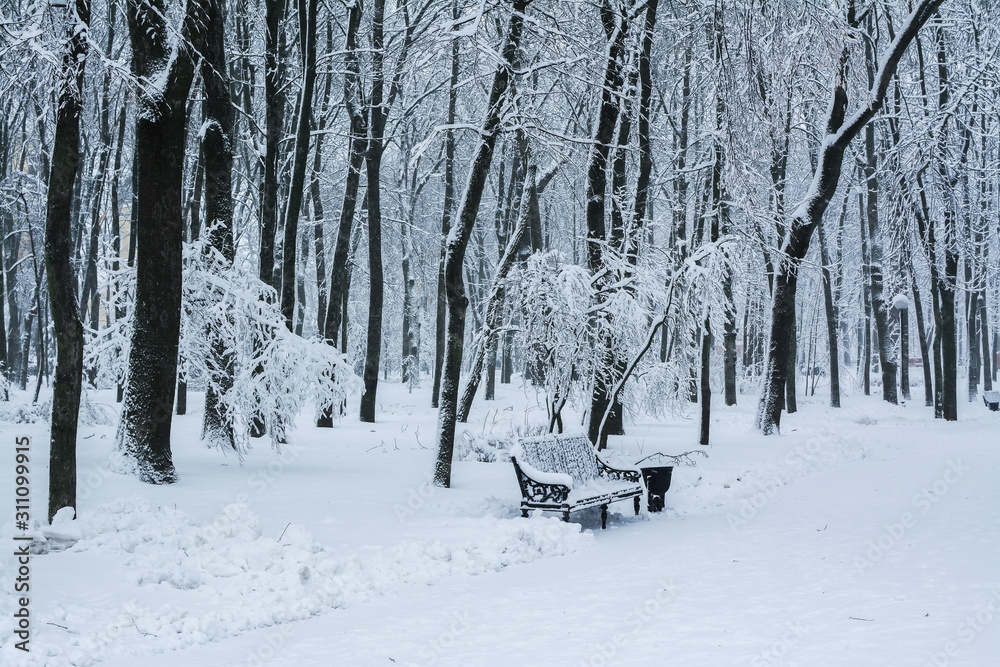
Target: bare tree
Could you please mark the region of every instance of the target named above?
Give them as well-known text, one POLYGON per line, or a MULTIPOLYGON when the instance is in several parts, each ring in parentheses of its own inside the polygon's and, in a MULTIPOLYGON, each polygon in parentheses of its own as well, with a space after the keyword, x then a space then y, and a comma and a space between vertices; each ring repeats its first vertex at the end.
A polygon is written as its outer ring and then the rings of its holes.
POLYGON ((515 58, 521 39, 524 22, 524 12, 531 0, 513 0, 503 46, 500 52, 502 60, 494 76, 485 117, 479 131, 479 138, 458 213, 456 227, 449 232, 444 270, 448 305, 448 322, 446 352, 443 370, 437 433, 438 449, 434 475, 435 486, 450 487, 458 393, 465 334, 465 317, 468 304, 463 275, 463 264, 466 250, 477 216, 501 125, 502 115, 512 77, 515 58))
MULTIPOLYGON (((848 102, 844 69, 847 61, 847 48, 842 54, 827 119, 824 137, 820 146, 811 186, 807 195, 792 214, 783 250, 784 256, 779 265, 775 279, 774 304, 772 308, 770 345, 761 399, 758 410, 757 425, 766 435, 779 429, 785 383, 789 367, 788 351, 792 338, 797 271, 807 252, 812 233, 820 223, 839 181, 844 153, 850 143, 879 110, 884 102, 889 84, 903 54, 922 26, 934 15, 943 0, 922 0, 910 15, 905 25, 891 45, 870 89, 867 104, 848 116, 847 112, 848 102)), ((853 25, 857 23, 852 2, 848 6, 848 22, 853 25)))
POLYGON ((48 521, 63 507, 76 507, 76 446, 83 368, 83 330, 77 299, 77 277, 71 261, 72 247, 71 220, 72 199, 80 161, 80 129, 83 80, 88 50, 88 34, 91 17, 90 0, 77 0, 61 12, 59 24, 65 38, 59 85, 58 104, 46 209, 45 249, 49 291, 57 354, 51 418, 48 521))

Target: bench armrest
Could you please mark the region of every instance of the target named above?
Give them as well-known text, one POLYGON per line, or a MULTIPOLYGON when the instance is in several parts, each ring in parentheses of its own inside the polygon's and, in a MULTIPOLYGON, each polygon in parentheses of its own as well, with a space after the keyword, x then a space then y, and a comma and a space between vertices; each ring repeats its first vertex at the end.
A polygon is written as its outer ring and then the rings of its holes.
POLYGON ((516 456, 512 454, 511 461, 514 467, 523 498, 528 501, 562 503, 568 498, 572 484, 572 478, 568 475, 560 473, 548 473, 540 471, 525 463, 519 463, 516 456))
POLYGON ((626 470, 614 468, 608 465, 599 457, 596 457, 599 474, 606 479, 617 481, 625 481, 629 482, 640 483, 641 473, 636 470, 626 470))

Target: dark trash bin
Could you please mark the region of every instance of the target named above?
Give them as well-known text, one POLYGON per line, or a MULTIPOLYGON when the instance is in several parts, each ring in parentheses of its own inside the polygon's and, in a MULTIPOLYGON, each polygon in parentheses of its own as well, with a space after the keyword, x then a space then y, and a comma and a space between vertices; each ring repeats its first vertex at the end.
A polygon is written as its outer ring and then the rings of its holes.
POLYGON ((647 490, 647 506, 649 512, 661 512, 664 508, 664 502, 665 494, 669 489, 671 482, 673 466, 655 466, 653 467, 642 467, 641 470, 647 490))

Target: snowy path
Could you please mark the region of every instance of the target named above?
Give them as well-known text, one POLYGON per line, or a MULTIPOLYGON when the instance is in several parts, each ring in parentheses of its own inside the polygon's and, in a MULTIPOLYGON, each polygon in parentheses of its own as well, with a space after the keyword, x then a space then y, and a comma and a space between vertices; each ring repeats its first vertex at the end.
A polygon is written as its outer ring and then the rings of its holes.
MULTIPOLYGON (((818 474, 782 489, 747 525, 734 532, 725 515, 686 520, 661 517, 622 526, 599 535, 595 547, 484 577, 453 579, 432 587, 409 590, 396 597, 294 624, 252 642, 242 638, 185 651, 188 664, 249 664, 270 654, 267 638, 280 647, 268 665, 331 665, 428 664, 454 665, 585 664, 651 665, 676 660, 681 664, 726 665, 925 665, 953 639, 962 651, 944 664, 978 666, 993 665, 1000 648, 1000 624, 989 625, 968 643, 955 630, 964 618, 989 607, 991 596, 984 580, 1000 588, 995 557, 1000 541, 997 513, 975 516, 984 507, 1000 508, 993 470, 984 465, 981 446, 949 447, 940 456, 906 464, 924 483, 915 483, 899 473, 900 460, 862 461, 818 474), (956 488, 924 514, 912 504, 912 496, 935 485, 958 459, 977 468, 964 474, 956 488), (869 558, 867 542, 890 534, 883 525, 897 523, 905 510, 920 518, 876 563, 862 569, 854 559, 869 558), (983 529, 974 531, 962 517, 975 518, 983 529)), ((177 664, 177 655, 161 655, 145 662, 150 667, 177 664)))
MULTIPOLYGON (((459 464, 452 491, 422 486, 431 462, 427 417, 402 408, 372 430, 351 423, 334 430, 351 441, 326 442, 314 428, 300 431, 300 450, 284 457, 254 451, 243 468, 219 465, 219 454, 190 447, 179 455, 182 483, 152 490, 115 475, 96 488, 91 505, 142 492, 149 502, 121 502, 117 516, 128 529, 108 530, 113 511, 84 512, 89 541, 69 552, 35 558, 38 619, 68 627, 40 626, 35 639, 60 657, 19 664, 88 664, 88 654, 117 667, 153 667, 181 665, 662 665, 995 665, 1000 645, 1000 583, 1000 458, 995 415, 970 409, 970 419, 955 426, 932 421, 922 407, 884 408, 874 401, 858 400, 832 417, 819 404, 805 404, 780 438, 762 438, 750 430, 748 407, 720 419, 710 458, 694 468, 677 469, 664 514, 632 519, 629 503, 619 504, 607 531, 600 531, 596 512, 574 518, 586 532, 550 519, 515 519, 516 487, 506 464, 459 464), (98 634, 117 627, 108 646, 89 652, 64 651, 66 632, 98 634), (225 520, 225 506, 247 492, 247 512, 225 520), (58 617, 66 609, 92 610, 89 617, 58 617), (134 628, 121 622, 122 609, 136 612, 134 628), (137 572, 162 578, 138 585, 137 572)), ((633 459, 664 442, 690 442, 695 423, 634 424, 620 443, 633 459)))

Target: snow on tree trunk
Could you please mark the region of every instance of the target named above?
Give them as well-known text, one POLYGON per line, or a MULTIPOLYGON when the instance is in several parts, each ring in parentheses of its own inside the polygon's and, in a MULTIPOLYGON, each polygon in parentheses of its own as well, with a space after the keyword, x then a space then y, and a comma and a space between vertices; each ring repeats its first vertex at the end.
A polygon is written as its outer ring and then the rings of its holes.
MULTIPOLYGON (((77 278, 72 263, 71 215, 73 188, 80 162, 80 124, 83 103, 82 86, 88 48, 88 33, 90 25, 90 0, 76 0, 62 14, 60 23, 65 32, 65 52, 62 59, 61 86, 59 95, 46 205, 45 256, 57 356, 53 389, 50 438, 48 521, 63 507, 76 507, 76 446, 83 368, 83 331, 76 294, 77 278)), ((0 384, 6 384, 1 376, 0 384)))
POLYGON ((520 44, 524 18, 523 14, 530 0, 514 0, 501 54, 502 60, 494 76, 485 118, 480 128, 478 142, 455 225, 448 235, 444 272, 448 307, 446 348, 440 396, 437 441, 438 449, 433 482, 438 486, 450 487, 459 383, 464 343, 466 309, 468 305, 463 276, 463 265, 465 253, 477 216, 500 129, 501 118, 513 73, 513 63, 520 44))

